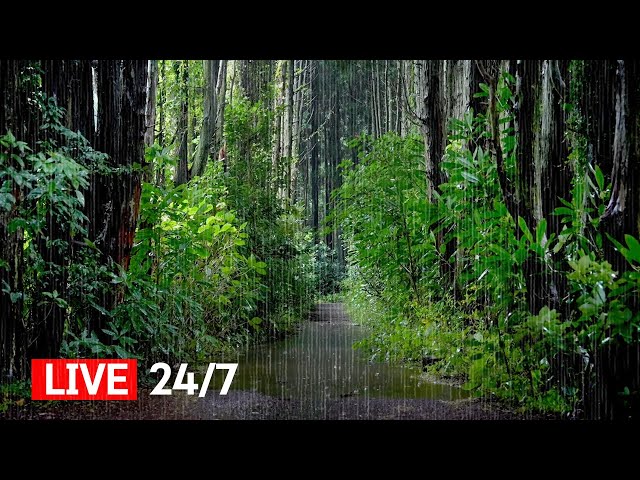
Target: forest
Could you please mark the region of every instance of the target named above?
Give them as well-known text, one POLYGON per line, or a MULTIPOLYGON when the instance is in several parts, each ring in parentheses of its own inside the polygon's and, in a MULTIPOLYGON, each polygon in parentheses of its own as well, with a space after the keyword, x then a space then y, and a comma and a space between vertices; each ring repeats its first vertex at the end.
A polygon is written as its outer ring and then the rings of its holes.
MULTIPOLYGON (((132 358, 147 370, 155 362, 200 364, 295 336, 318 305, 343 305, 347 316, 367 331, 352 347, 369 363, 413 366, 430 377, 455 384, 468 397, 499 402, 516 412, 549 414, 555 418, 634 419, 640 410, 640 61, 618 60, 0 60, 0 411, 15 412, 29 388, 31 358, 132 358)), ((340 394, 347 401, 360 392, 340 394)))

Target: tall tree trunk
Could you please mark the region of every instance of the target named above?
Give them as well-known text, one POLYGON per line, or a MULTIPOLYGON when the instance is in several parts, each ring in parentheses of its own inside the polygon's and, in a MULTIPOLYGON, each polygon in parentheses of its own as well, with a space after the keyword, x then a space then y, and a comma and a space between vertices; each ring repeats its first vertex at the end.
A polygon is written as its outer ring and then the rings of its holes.
MULTIPOLYGON (((141 188, 140 172, 134 168, 135 164, 145 165, 144 153, 146 93, 147 79, 147 61, 139 60, 99 60, 97 71, 98 91, 98 131, 95 148, 109 156, 110 166, 122 169, 108 177, 95 177, 91 186, 91 194, 88 199, 88 217, 94 219, 90 226, 89 235, 105 257, 119 265, 124 269, 128 269, 138 216, 141 188)), ((114 340, 101 330, 106 326, 106 316, 96 315, 91 326, 103 343, 110 343, 114 340)), ((118 289, 106 293, 102 303, 103 308, 110 310, 121 301, 123 292, 118 289)))
MULTIPOLYGON (((159 87, 158 110, 158 144, 164 147, 165 143, 165 112, 166 90, 165 84, 166 80, 165 64, 165 60, 161 60, 159 64, 158 81, 159 87)), ((160 186, 164 186, 165 182, 165 174, 164 167, 160 167, 156 169, 155 185, 160 186)))
POLYGON ((403 115, 404 115, 402 99, 403 98, 402 85, 402 81, 404 73, 403 64, 404 66, 404 60, 397 60, 396 63, 397 76, 396 80, 395 101, 396 116, 395 120, 395 130, 398 135, 404 136, 403 128, 404 124, 404 120, 403 115))
MULTIPOLYGON (((638 193, 640 185, 639 132, 640 95, 639 88, 640 62, 632 61, 618 61, 615 100, 615 130, 613 142, 611 178, 612 188, 610 199, 602 218, 603 230, 625 245, 624 234, 637 236, 639 232, 640 218, 640 205, 638 193)), ((607 257, 615 268, 620 272, 629 270, 628 264, 622 260, 621 255, 608 243, 607 257)))
MULTIPOLYGON (((10 188, 16 203, 6 209, 0 207, 0 384, 7 377, 26 378, 28 368, 26 358, 27 333, 22 319, 24 283, 22 273, 24 268, 23 249, 24 236, 21 227, 11 232, 8 227, 9 223, 19 216, 19 206, 23 200, 19 186, 13 182, 10 188)), ((28 92, 23 91, 20 79, 29 62, 18 60, 0 60, 0 135, 4 135, 10 130, 18 140, 30 142, 38 125, 30 127, 26 119, 29 118, 28 92)), ((7 167, 19 169, 19 164, 9 155, 7 167)))
MULTIPOLYGON (((42 78, 43 90, 47 96, 55 98, 57 103, 66 109, 65 123, 69 129, 80 132, 90 141, 94 141, 95 136, 94 123, 93 87, 92 69, 90 61, 64 61, 55 60, 42 62, 42 78)), ((73 257, 73 243, 69 232, 64 229, 50 209, 48 214, 47 223, 41 235, 34 239, 44 262, 45 270, 41 275, 40 282, 45 285, 48 292, 56 292, 60 298, 66 299, 68 280, 66 276, 68 259, 73 257), (51 242, 57 239, 65 240, 62 247, 51 242)), ((66 308, 48 300, 39 292, 35 292, 31 316, 31 330, 28 354, 29 358, 51 358, 57 356, 61 345, 66 315, 66 308)), ((60 143, 62 137, 55 140, 60 143)))
POLYGON ((285 183, 285 196, 290 201, 292 197, 292 168, 294 168, 292 158, 293 130, 293 115, 294 107, 293 103, 294 97, 294 77, 295 73, 294 66, 294 60, 287 60, 286 80, 285 117, 283 140, 283 156, 286 160, 285 183))
POLYGON ((205 84, 204 96, 203 117, 198 147, 191 170, 191 177, 199 176, 203 174, 209 157, 213 155, 212 148, 216 134, 217 94, 217 77, 219 66, 218 60, 204 60, 203 66, 204 72, 204 86, 205 84))
POLYGON ((180 90, 181 94, 181 110, 176 133, 176 141, 178 141, 177 157, 178 163, 174 178, 175 185, 181 185, 189 181, 188 156, 188 114, 189 110, 188 101, 188 79, 189 77, 187 60, 180 63, 177 60, 174 64, 174 69, 176 80, 180 79, 181 86, 180 90))
POLYGON ((423 133, 425 137, 426 154, 426 166, 427 178, 429 183, 428 190, 429 199, 433 200, 434 194, 443 180, 442 176, 441 163, 444 152, 444 121, 441 100, 441 91, 442 61, 428 61, 425 66, 427 70, 426 74, 423 78, 427 79, 426 95, 423 97, 425 117, 423 124, 423 133))
POLYGON ((283 132, 284 115, 285 113, 283 107, 285 99, 285 90, 286 92, 284 61, 278 61, 277 73, 276 74, 275 84, 280 87, 278 92, 273 100, 273 109, 275 117, 274 122, 275 126, 272 139, 272 158, 271 179, 277 196, 280 196, 281 191, 280 186, 282 148, 283 144, 282 140, 283 132))
POLYGON ((301 147, 303 127, 303 111, 306 86, 305 81, 308 61, 304 60, 294 61, 298 65, 295 73, 293 107, 292 134, 292 145, 291 152, 292 156, 291 195, 292 200, 296 201, 298 197, 298 178, 300 173, 302 160, 301 155, 301 147))
MULTIPOLYGON (((158 60, 149 60, 149 65, 147 85, 147 102, 145 112, 146 120, 145 143, 146 146, 151 146, 155 143, 156 120, 156 99, 158 83, 158 60)), ((143 181, 148 182, 153 181, 153 164, 150 162, 144 170, 143 181)))
POLYGON ((158 60, 149 60, 149 72, 147 94, 147 103, 145 112, 146 118, 145 145, 150 146, 155 142, 156 119, 156 96, 158 84, 158 60))
POLYGON ((319 224, 319 189, 318 166, 319 160, 318 156, 319 140, 319 133, 318 129, 319 123, 319 68, 318 61, 313 61, 310 75, 311 79, 311 150, 310 154, 311 172, 310 172, 312 211, 312 220, 311 225, 314 231, 316 242, 318 241, 317 231, 319 224))
MULTIPOLYGON (((341 91, 338 73, 333 71, 332 104, 332 113, 333 119, 330 132, 332 147, 327 156, 330 160, 325 168, 325 174, 327 178, 325 197, 326 212, 325 217, 331 213, 335 205, 331 198, 331 194, 333 190, 339 187, 339 175, 337 170, 337 166, 340 162, 341 158, 341 146, 340 137, 341 117, 340 102, 339 100, 341 91)), ((337 229, 332 229, 327 233, 325 241, 328 247, 333 250, 338 248, 337 229)))
MULTIPOLYGON (((612 187, 611 196, 602 218, 601 229, 624 245, 624 235, 630 235, 637 238, 640 232, 640 60, 622 60, 617 62, 615 89, 615 125, 613 134, 611 179, 612 187)), ((631 342, 618 338, 603 345, 597 345, 593 361, 596 373, 594 400, 589 406, 593 417, 619 419, 627 412, 621 394, 626 387, 630 392, 637 392, 640 388, 640 340, 637 330, 634 330, 631 342)), ((605 242, 605 257, 620 274, 632 268, 609 242, 605 242)), ((637 312, 640 308, 640 299, 636 296, 631 299, 629 307, 632 312, 637 312)), ((632 403, 632 417, 638 415, 640 407, 635 393, 635 399, 632 403)))
MULTIPOLYGON (((212 149, 213 156, 223 145, 225 114, 226 102, 227 80, 227 74, 228 60, 220 60, 219 71, 218 71, 216 91, 216 101, 217 105, 216 114, 216 129, 212 149)), ((225 172, 227 169, 227 157, 225 152, 220 160, 223 162, 223 168, 225 172)))

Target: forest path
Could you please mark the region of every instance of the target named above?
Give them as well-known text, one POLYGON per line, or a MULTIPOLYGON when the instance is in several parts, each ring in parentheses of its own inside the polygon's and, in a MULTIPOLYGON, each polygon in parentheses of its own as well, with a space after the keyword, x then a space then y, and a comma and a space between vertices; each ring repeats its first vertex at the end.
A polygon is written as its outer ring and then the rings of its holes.
POLYGON ((436 397, 460 397, 459 390, 448 385, 420 381, 418 387, 411 385, 416 369, 379 363, 368 363, 353 347, 353 341, 365 336, 363 327, 354 325, 341 303, 319 303, 294 340, 281 342, 285 349, 267 347, 269 371, 260 370, 266 376, 275 375, 280 386, 278 394, 266 394, 256 390, 230 390, 227 396, 207 395, 208 402, 202 402, 192 413, 202 419, 310 419, 314 420, 327 419, 335 420, 418 419, 430 420, 447 419, 518 419, 522 417, 493 402, 467 398, 448 400, 436 397), (412 396, 426 395, 437 398, 401 398, 398 393, 403 388, 412 396), (278 362, 278 355, 290 357, 288 362, 278 362))
POLYGON ((168 419, 227 420, 350 419, 357 420, 392 419, 445 420, 456 419, 523 419, 521 415, 514 413, 498 403, 480 399, 462 398, 466 395, 456 387, 432 382, 415 367, 368 362, 359 351, 353 349, 353 343, 366 335, 366 330, 352 322, 341 303, 324 303, 318 305, 296 335, 281 341, 259 346, 238 359, 239 367, 228 394, 224 397, 212 388, 203 399, 178 393, 171 396, 150 396, 148 390, 140 389, 136 402, 58 402, 48 405, 31 402, 22 408, 0 414, 0 418, 69 419, 168 419))

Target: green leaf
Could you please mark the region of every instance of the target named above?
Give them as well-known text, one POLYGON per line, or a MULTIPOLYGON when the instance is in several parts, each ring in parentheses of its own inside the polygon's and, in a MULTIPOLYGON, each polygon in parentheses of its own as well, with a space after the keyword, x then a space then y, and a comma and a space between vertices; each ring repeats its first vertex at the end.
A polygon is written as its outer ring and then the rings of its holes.
POLYGON ((504 149, 506 152, 510 152, 515 148, 516 142, 516 138, 511 135, 506 137, 503 141, 504 149))
POLYGON ((567 207, 556 207, 553 214, 558 216, 563 215, 565 215, 573 217, 575 212, 571 209, 567 207))
POLYGON ((121 347, 115 344, 114 349, 119 357, 122 358, 126 358, 129 356, 128 352, 121 347))
POLYGON ((604 288, 602 284, 602 282, 598 282, 594 288, 593 295, 594 305, 599 306, 604 305, 606 301, 606 293, 604 288))
POLYGON ((210 256, 210 252, 206 248, 199 246, 195 246, 191 248, 192 253, 194 253, 200 257, 203 258, 207 258, 210 256))
POLYGON ((92 303, 92 307, 103 315, 111 317, 111 313, 107 310, 98 304, 92 303))
POLYGON ((113 338, 117 337, 117 334, 109 329, 103 328, 102 331, 108 335, 113 338))
POLYGON ((464 171, 462 172, 461 173, 462 177, 466 179, 468 181, 472 183, 478 183, 479 181, 478 177, 470 173, 464 171))
POLYGON ((198 228, 197 233, 200 234, 206 231, 212 230, 213 227, 210 225, 204 224, 206 225, 202 225, 198 228))
POLYGON ((596 182, 600 191, 603 191, 605 188, 605 183, 604 175, 602 171, 599 166, 596 165, 595 170, 595 174, 596 182))
MULTIPOLYGON (((136 234, 136 240, 139 241, 147 239, 154 238, 155 236, 153 229, 149 228, 145 228, 138 230, 136 234)), ((95 244, 92 245, 95 247, 95 244)))
POLYGON ((538 224, 536 230, 536 243, 542 246, 542 242, 546 233, 547 225, 547 220, 543 218, 538 224))
POLYGON ((529 242, 533 244, 534 242, 533 236, 527 225, 526 221, 523 217, 519 216, 518 219, 518 224, 525 237, 529 242))
POLYGON ((628 247, 628 254, 624 256, 630 261, 632 260, 640 264, 640 242, 634 237, 625 233, 625 240, 628 247))
POLYGON ((607 238, 612 242, 618 251, 622 253, 623 250, 626 250, 626 248, 619 242, 608 233, 606 233, 607 238))

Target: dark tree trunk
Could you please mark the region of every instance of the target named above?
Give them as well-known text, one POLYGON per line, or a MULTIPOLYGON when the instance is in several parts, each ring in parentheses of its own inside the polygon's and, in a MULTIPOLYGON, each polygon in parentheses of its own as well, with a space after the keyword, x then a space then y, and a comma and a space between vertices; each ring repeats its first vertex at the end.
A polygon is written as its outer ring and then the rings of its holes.
MULTIPOLYGON (((442 92, 444 75, 443 74, 443 60, 434 60, 425 62, 426 96, 422 99, 424 103, 424 117, 422 121, 422 129, 425 140, 425 165, 428 184, 428 198, 435 203, 435 195, 440 189, 440 185, 447 180, 441 167, 446 141, 446 123, 448 119, 443 115, 443 97, 442 92)), ((456 246, 455 242, 448 242, 445 246, 444 256, 440 264, 441 273, 450 286, 452 284, 455 273, 455 265, 448 260, 454 255, 456 246)), ((440 230, 436 238, 437 248, 444 244, 444 237, 449 233, 440 230)))
POLYGON ((425 107, 424 132, 425 130, 427 152, 426 165, 427 179, 429 183, 430 199, 438 189, 440 184, 443 183, 442 171, 440 166, 444 152, 444 145, 443 141, 445 137, 444 132, 445 130, 441 99, 441 91, 442 61, 435 60, 427 62, 428 93, 424 99, 425 107))
MULTIPOLYGON (((640 109, 640 95, 639 88, 640 62, 632 61, 619 61, 617 72, 615 114, 615 125, 612 154, 613 162, 611 173, 612 190, 609 202, 602 218, 602 226, 604 231, 625 245, 624 234, 637 236, 638 232, 640 204, 638 195, 640 184, 639 175, 640 175, 638 131, 638 117, 640 109)), ((619 273, 630 269, 628 265, 610 242, 606 242, 605 256, 619 273)))
POLYGON ((616 118, 616 89, 618 61, 612 60, 592 60, 583 62, 584 66, 580 81, 581 89, 579 93, 579 107, 584 121, 583 132, 587 137, 589 142, 588 154, 590 158, 584 160, 592 162, 600 167, 605 175, 610 178, 613 165, 613 146, 616 118))
POLYGON ((175 185, 180 185, 189 181, 188 156, 188 114, 189 110, 188 97, 188 68, 187 61, 183 61, 180 66, 177 61, 174 64, 174 68, 176 79, 181 78, 181 110, 176 135, 176 139, 178 142, 177 158, 178 162, 174 178, 175 185))
MULTIPOLYGON (((56 219, 51 209, 48 214, 47 223, 41 235, 36 239, 39 251, 44 261, 45 269, 40 280, 45 290, 35 292, 31 316, 31 330, 28 354, 29 358, 51 358, 57 356, 61 345, 66 317, 66 309, 42 296, 42 292, 55 292, 63 299, 67 298, 66 264, 73 255, 73 243, 70 235, 56 219), (51 244, 56 239, 64 239, 64 247, 51 244)), ((55 99, 58 105, 66 110, 65 122, 67 128, 80 133, 91 142, 95 141, 93 90, 93 79, 90 61, 62 61, 55 60, 42 62, 42 81, 45 94, 55 99)), ((63 138, 57 138, 55 142, 61 142, 63 138)))
MULTIPOLYGON (((122 170, 107 177, 95 177, 91 186, 92 195, 88 198, 88 216, 92 219, 90 236, 106 258, 124 268, 128 268, 138 216, 141 188, 141 172, 134 165, 144 165, 144 149, 147 70, 147 62, 140 60, 116 60, 98 62, 98 133, 95 147, 109 156, 110 165, 122 170)), ((91 328, 105 344, 113 340, 102 333, 105 326, 105 316, 95 316, 91 328)), ((102 307, 110 311, 121 299, 122 291, 117 290, 106 292, 102 307)))
MULTIPOLYGON (((340 139, 341 117, 340 103, 339 99, 341 94, 339 73, 334 69, 333 75, 332 102, 332 112, 333 116, 332 127, 330 132, 332 148, 329 153, 330 160, 326 169, 325 174, 328 179, 326 183, 327 189, 325 193, 326 215, 330 214, 334 207, 334 203, 331 198, 331 194, 333 190, 339 187, 339 176, 337 171, 337 167, 341 160, 341 143, 340 139)), ((333 229, 326 234, 326 244, 331 249, 336 249, 338 241, 337 233, 336 229, 333 229)))
MULTIPOLYGON (((611 177, 612 190, 610 199, 602 218, 601 227, 603 231, 623 244, 625 233, 638 238, 640 221, 640 123, 640 61, 618 61, 615 84, 615 121, 613 133, 608 129, 607 141, 613 139, 611 147, 612 157, 611 177)), ((592 401, 587 403, 588 413, 593 417, 618 419, 624 414, 629 414, 620 393, 626 388, 635 393, 640 387, 640 344, 637 331, 634 331, 632 342, 628 343, 620 338, 603 346, 597 345, 593 360, 596 376, 592 393, 592 401)), ((631 268, 611 243, 605 241, 605 257, 620 274, 631 268)), ((640 407, 637 393, 630 397, 633 418, 639 413, 640 407)), ((629 306, 632 312, 637 312, 640 307, 637 295, 629 306)), ((606 94, 606 99, 611 100, 610 94, 606 94)), ((610 69, 605 69, 604 73, 611 73, 610 69)), ((606 120, 610 121, 611 117, 605 116, 606 120)))
MULTIPOLYGON (((23 269, 23 243, 24 239, 22 229, 18 229, 14 232, 8 231, 8 224, 19 215, 18 208, 23 199, 18 185, 14 184, 10 187, 16 203, 8 210, 0 209, 0 292, 0 385, 7 376, 23 378, 27 375, 26 347, 27 339, 22 317, 24 288, 22 275, 23 269)), ((4 135, 10 130, 18 140, 30 142, 38 125, 32 125, 26 120, 30 118, 26 92, 20 88, 20 78, 29 62, 9 60, 0 60, 0 135, 4 135)), ((8 167, 20 168, 13 159, 8 157, 8 167)))
POLYGON ((318 167, 319 160, 318 156, 319 138, 318 126, 319 122, 318 118, 319 116, 319 98, 318 77, 319 73, 318 62, 314 60, 311 72, 311 149, 310 156, 311 170, 310 174, 312 210, 312 220, 311 225, 314 230, 316 241, 318 241, 317 231, 319 223, 319 190, 318 167))
POLYGON ((145 144, 148 146, 153 145, 155 140, 156 120, 156 96, 158 84, 158 60, 151 60, 149 63, 149 72, 146 111, 145 109, 146 119, 145 144))
MULTIPOLYGON (((158 111, 158 144, 164 147, 165 139, 165 106, 166 90, 165 83, 166 79, 165 72, 165 61, 161 59, 159 66, 158 78, 159 88, 158 111)), ((164 168, 157 168, 155 175, 155 184, 159 186, 164 186, 165 180, 165 173, 164 168)))
POLYGON ((204 71, 205 87, 203 113, 203 118, 198 146, 191 172, 191 177, 200 176, 204 172, 208 158, 213 155, 212 148, 214 144, 214 138, 216 134, 217 94, 217 80, 219 60, 204 60, 204 71))
MULTIPOLYGON (((538 222, 544 218, 548 221, 548 233, 558 234, 563 227, 558 216, 552 215, 556 207, 560 205, 558 198, 567 198, 569 194, 571 173, 568 157, 569 153, 566 138, 566 117, 564 106, 566 102, 566 83, 568 71, 568 61, 558 61, 522 60, 517 62, 516 73, 518 81, 516 120, 517 138, 517 172, 519 181, 510 210, 516 221, 519 216, 523 218, 531 231, 535 230, 538 222)), ((523 271, 527 286, 527 295, 529 310, 536 315, 545 304, 564 312, 567 303, 563 301, 567 287, 564 275, 550 270, 538 256, 530 256, 524 264, 523 271)), ((522 233, 517 225, 516 234, 519 239, 522 233)))

